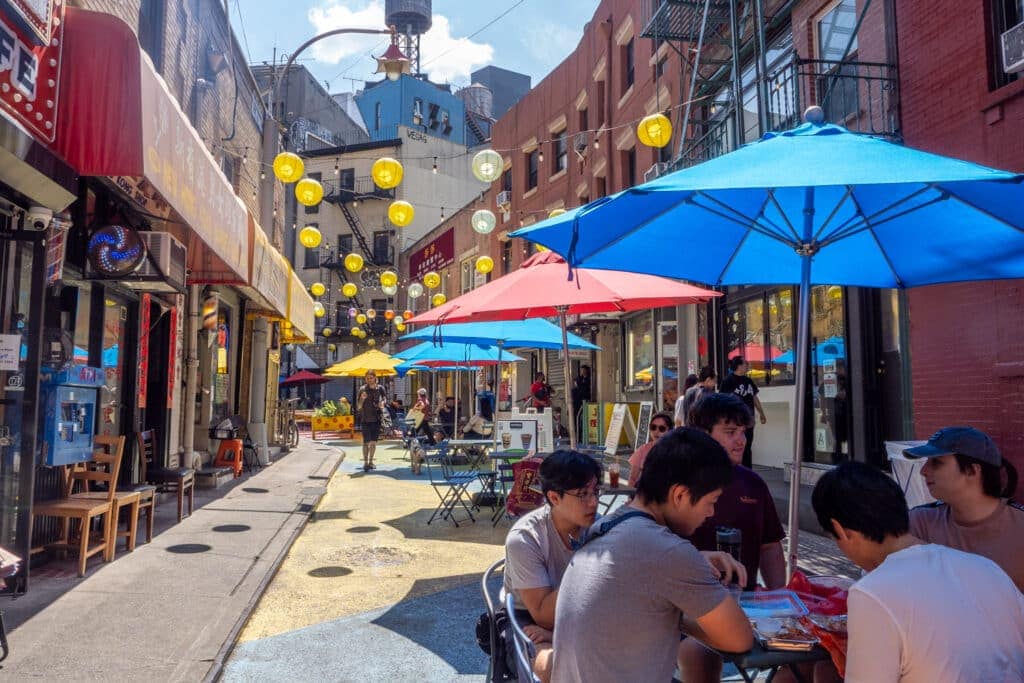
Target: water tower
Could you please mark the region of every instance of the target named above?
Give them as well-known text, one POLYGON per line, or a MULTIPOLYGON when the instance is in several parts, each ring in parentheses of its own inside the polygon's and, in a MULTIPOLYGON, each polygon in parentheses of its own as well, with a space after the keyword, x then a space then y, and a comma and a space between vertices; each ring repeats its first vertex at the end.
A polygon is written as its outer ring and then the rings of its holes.
POLYGON ((413 73, 417 75, 421 75, 420 42, 420 36, 431 28, 432 22, 432 0, 385 0, 385 23, 389 26, 395 26, 400 36, 399 44, 403 52, 411 61, 413 73))

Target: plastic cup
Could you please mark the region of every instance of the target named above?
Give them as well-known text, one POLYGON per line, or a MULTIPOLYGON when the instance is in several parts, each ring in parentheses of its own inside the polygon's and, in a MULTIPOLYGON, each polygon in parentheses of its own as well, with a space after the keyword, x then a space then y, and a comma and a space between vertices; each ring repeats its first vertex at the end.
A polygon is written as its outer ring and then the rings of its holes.
POLYGON ((511 445, 511 433, 507 432, 503 432, 501 435, 501 441, 503 448, 507 450, 511 445))
POLYGON ((529 450, 532 441, 533 435, 525 432, 520 434, 522 446, 525 450, 529 450))
POLYGON ((619 485, 620 469, 618 464, 612 463, 608 468, 608 474, 609 486, 612 488, 618 488, 619 485))

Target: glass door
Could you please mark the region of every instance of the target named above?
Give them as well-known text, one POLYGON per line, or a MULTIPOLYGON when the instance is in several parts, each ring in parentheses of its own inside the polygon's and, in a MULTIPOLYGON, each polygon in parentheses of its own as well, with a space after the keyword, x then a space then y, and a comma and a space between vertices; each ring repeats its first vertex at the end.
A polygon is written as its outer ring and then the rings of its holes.
POLYGON ((676 322, 659 322, 659 365, 661 369, 658 375, 658 391, 661 398, 661 406, 659 410, 673 411, 676 399, 679 392, 679 376, 680 372, 679 359, 678 327, 676 322))

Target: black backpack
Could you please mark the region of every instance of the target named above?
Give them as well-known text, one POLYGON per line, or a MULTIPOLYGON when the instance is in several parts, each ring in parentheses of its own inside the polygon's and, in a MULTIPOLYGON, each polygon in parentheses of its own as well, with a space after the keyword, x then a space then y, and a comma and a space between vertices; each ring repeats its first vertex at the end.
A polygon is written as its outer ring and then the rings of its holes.
POLYGON ((491 653, 491 631, 492 625, 489 613, 485 612, 481 614, 476 623, 475 631, 477 644, 485 654, 490 655, 494 664, 492 670, 492 679, 487 683, 498 683, 518 680, 514 657, 510 656, 506 631, 509 625, 507 610, 503 607, 495 611, 493 627, 495 636, 494 641, 496 652, 491 653))

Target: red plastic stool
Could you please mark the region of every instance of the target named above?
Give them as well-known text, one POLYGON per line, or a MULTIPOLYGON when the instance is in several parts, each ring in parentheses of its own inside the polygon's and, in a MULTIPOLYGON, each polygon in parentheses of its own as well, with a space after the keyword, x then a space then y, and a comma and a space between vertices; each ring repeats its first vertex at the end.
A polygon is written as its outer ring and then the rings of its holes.
POLYGON ((232 468, 234 473, 234 477, 237 478, 241 476, 243 467, 243 441, 239 439, 229 439, 220 441, 218 452, 214 462, 214 466, 224 466, 232 468))

